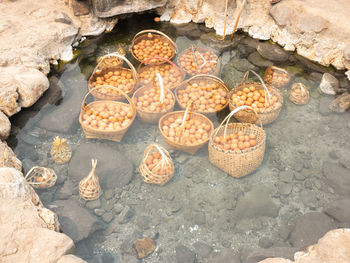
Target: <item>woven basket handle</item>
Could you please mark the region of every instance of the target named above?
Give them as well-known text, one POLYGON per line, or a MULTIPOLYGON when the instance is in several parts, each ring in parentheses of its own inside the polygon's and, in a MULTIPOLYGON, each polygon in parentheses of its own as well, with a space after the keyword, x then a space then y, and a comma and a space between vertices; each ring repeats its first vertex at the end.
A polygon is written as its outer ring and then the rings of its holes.
POLYGON ((89 95, 95 90, 97 90, 99 88, 106 87, 111 88, 118 91, 121 95, 125 97, 129 103, 131 107, 133 115, 135 114, 136 110, 135 106, 130 97, 125 93, 118 88, 113 86, 107 85, 102 85, 89 90, 85 96, 84 97, 81 106, 82 110, 83 108, 85 112, 86 110, 86 100, 88 96, 89 95))
POLYGON ((133 46, 135 41, 137 37, 143 34, 148 33, 153 33, 163 36, 174 46, 175 50, 175 55, 177 52, 177 48, 175 42, 168 36, 162 32, 157 30, 149 29, 147 30, 143 30, 137 33, 132 40, 131 46, 133 46))
POLYGON ((302 92, 302 95, 305 96, 307 95, 306 89, 304 87, 301 83, 298 83, 296 84, 298 89, 299 87, 302 92))
MULTIPOLYGON (((162 161, 157 164, 156 167, 161 163, 162 167, 164 167, 164 163, 165 163, 170 166, 169 159, 171 159, 169 154, 164 148, 159 145, 155 143, 152 143, 154 144, 150 144, 145 150, 145 153, 142 161, 144 162, 146 160, 150 153, 153 148, 156 148, 159 153, 161 154, 162 160, 162 161)), ((147 167, 146 165, 147 169, 149 169, 148 166, 147 167)))
POLYGON ((159 59, 167 62, 173 66, 175 68, 179 70, 181 70, 178 66, 168 59, 163 57, 151 57, 146 59, 140 63, 137 69, 137 72, 139 72, 142 65, 149 61, 150 60, 155 59, 159 59))
POLYGON ((180 137, 180 135, 182 140, 182 135, 185 129, 185 127, 187 116, 191 116, 189 115, 192 111, 193 107, 193 103, 191 102, 189 102, 186 108, 183 118, 182 122, 180 126, 180 133, 176 135, 180 137))
POLYGON ((158 79, 160 86, 160 102, 162 106, 164 104, 165 94, 164 86, 162 76, 161 78, 160 72, 159 74, 157 71, 156 76, 158 79))
POLYGON ((207 78, 212 79, 218 82, 222 85, 228 90, 229 90, 227 86, 224 82, 223 80, 222 80, 218 77, 213 75, 207 74, 198 74, 194 76, 187 80, 186 81, 187 83, 194 79, 202 77, 206 77, 207 78))
POLYGON ((93 74, 99 69, 100 64, 102 64, 104 59, 108 57, 112 57, 113 56, 118 58, 122 60, 127 63, 127 64, 130 68, 132 72, 134 78, 136 82, 138 78, 137 75, 137 73, 135 68, 132 64, 127 58, 123 56, 118 54, 119 53, 114 52, 103 56, 96 66, 94 71, 93 74))
POLYGON ((226 133, 228 125, 230 120, 233 116, 236 113, 241 110, 248 109, 252 110, 255 114, 260 123, 260 127, 263 128, 262 123, 262 122, 259 117, 259 116, 255 110, 251 107, 246 105, 242 106, 241 106, 235 109, 231 112, 225 118, 221 123, 214 133, 213 136, 213 138, 215 138, 218 132, 223 125, 225 125, 224 135, 224 139, 226 137, 226 133))
POLYGON ((289 74, 288 71, 282 68, 275 66, 270 66, 270 69, 274 69, 273 70, 282 72, 286 74, 289 74))

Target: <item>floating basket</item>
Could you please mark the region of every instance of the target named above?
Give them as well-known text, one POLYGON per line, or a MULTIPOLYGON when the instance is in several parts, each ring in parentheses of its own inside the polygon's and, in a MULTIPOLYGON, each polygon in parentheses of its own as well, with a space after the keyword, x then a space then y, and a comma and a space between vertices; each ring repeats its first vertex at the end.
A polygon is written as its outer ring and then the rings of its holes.
POLYGON ((165 142, 168 148, 186 152, 190 154, 194 154, 203 146, 208 142, 210 135, 214 129, 213 123, 205 116, 199 113, 191 112, 189 105, 185 111, 181 111, 171 112, 164 115, 162 117, 159 121, 159 128, 165 142), (204 139, 200 142, 194 143, 189 143, 186 141, 185 130, 186 125, 191 121, 195 122, 197 120, 205 124, 206 127, 208 127, 207 131, 208 133, 208 138, 204 139), (172 136, 167 136, 165 129, 166 125, 163 123, 170 118, 176 119, 181 118, 182 122, 174 137, 174 140, 171 140, 172 136))
MULTIPOLYGON (((234 102, 231 98, 233 93, 238 93, 236 92, 241 91, 245 88, 248 88, 252 86, 257 90, 264 90, 265 98, 265 102, 264 106, 270 104, 272 96, 275 96, 277 99, 276 103, 277 107, 273 109, 270 108, 261 110, 258 113, 259 119, 262 123, 264 125, 271 123, 277 118, 281 110, 283 102, 283 97, 279 90, 273 88, 265 84, 261 77, 255 72, 250 70, 245 73, 241 83, 236 87, 232 89, 229 95, 229 107, 231 111, 241 106, 234 102), (248 79, 249 75, 249 72, 251 72, 258 77, 261 83, 249 83, 248 79)), ((257 120, 256 116, 252 111, 243 110, 236 113, 234 117, 239 121, 243 123, 255 123, 257 120)))
POLYGON ((166 149, 159 145, 154 143, 148 146, 145 151, 143 158, 139 167, 139 171, 145 182, 148 183, 162 185, 166 184, 174 175, 174 165, 170 155, 166 149))
MULTIPOLYGON (((177 49, 175 42, 169 37, 165 34, 159 31, 155 30, 143 30, 136 34, 133 39, 130 47, 130 51, 134 58, 140 62, 152 57, 163 57, 170 60, 176 55, 177 49)), ((150 61, 149 60, 148 64, 157 65, 165 63, 165 61, 158 59, 154 59, 150 61)))
POLYGON ((113 55, 113 54, 117 54, 123 56, 127 55, 121 44, 120 43, 116 51, 112 53, 111 52, 112 56, 109 54, 103 55, 98 57, 97 59, 97 63, 101 63, 100 66, 100 68, 117 67, 122 65, 124 61, 121 59, 113 55))
POLYGON ((152 57, 142 62, 137 69, 138 75, 139 84, 144 85, 151 84, 156 76, 156 73, 159 73, 162 77, 164 86, 171 90, 175 88, 185 79, 186 75, 184 71, 169 60, 161 57, 152 57), (159 65, 147 65, 143 66, 144 64, 153 59, 163 60, 166 63, 159 65))
POLYGON ((85 134, 86 138, 93 138, 110 140, 120 142, 128 129, 134 120, 136 115, 136 110, 134 105, 131 99, 125 93, 115 87, 107 86, 113 89, 117 89, 119 93, 123 95, 129 103, 129 104, 123 102, 110 100, 97 100, 90 103, 86 106, 86 100, 89 94, 95 90, 105 86, 102 86, 91 90, 86 94, 82 102, 80 115, 79 116, 79 122, 81 125, 85 134), (94 125, 97 121, 109 123, 107 125, 94 125), (92 117, 93 114, 96 117, 92 117), (117 123, 119 120, 119 124, 117 123), (107 121, 100 121, 105 120, 107 121))
POLYGON ((227 98, 227 94, 229 94, 229 90, 225 83, 219 78, 213 75, 201 74, 193 77, 185 81, 178 86, 175 91, 175 94, 177 102, 182 109, 186 109, 188 103, 193 103, 193 111, 198 112, 207 116, 213 116, 218 112, 222 110, 227 106, 229 102, 227 98), (193 86, 193 85, 197 86, 195 93, 202 92, 202 98, 205 98, 201 101, 196 94, 195 99, 190 93, 187 101, 185 98, 181 98, 179 94, 182 90, 186 89, 189 85, 193 86), (214 94, 214 90, 218 90, 219 88, 222 89, 225 94, 222 97, 223 94, 214 94), (209 106, 209 110, 206 108, 202 109, 200 105, 209 106), (217 107, 215 104, 215 100, 220 100, 220 105, 219 103, 217 107), (221 97, 219 99, 214 97, 218 95, 221 97), (208 91, 209 88, 212 91, 208 91), (210 87, 207 86, 210 85, 210 87))
POLYGON ((68 144, 66 143, 66 139, 62 138, 61 140, 57 135, 54 139, 52 148, 51 149, 50 153, 53 160, 58 164, 62 164, 67 162, 71 159, 72 155, 72 151, 68 144))
POLYGON ((293 103, 299 105, 297 104, 303 105, 308 103, 309 99, 309 92, 306 88, 304 84, 300 83, 294 83, 291 89, 289 98, 293 103))
POLYGON ((288 84, 289 83, 291 78, 290 75, 285 69, 274 66, 271 66, 267 68, 265 72, 264 79, 265 83, 266 83, 273 86, 273 87, 280 88, 288 84))
POLYGON ((92 159, 91 161, 92 165, 92 169, 87 177, 86 177, 80 181, 79 186, 79 194, 82 199, 87 200, 95 200, 99 198, 101 194, 101 189, 98 178, 95 174, 95 170, 97 165, 97 160, 92 159))
POLYGON ((33 188, 36 188, 43 189, 52 187, 56 182, 57 178, 57 176, 53 169, 44 167, 34 166, 28 172, 25 177, 25 179, 29 185, 30 184, 33 188))
POLYGON ((215 53, 210 50, 205 48, 191 45, 191 47, 181 52, 177 58, 177 63, 188 75, 193 76, 199 74, 204 74, 219 75, 220 71, 221 61, 215 53))
MULTIPOLYGON (((158 85, 154 85, 153 87, 150 85, 139 88, 133 95, 132 100, 136 107, 138 117, 142 122, 149 123, 158 123, 159 119, 165 114, 169 112, 173 111, 175 103, 175 97, 173 93, 162 84, 162 79, 159 73, 157 73, 158 78, 160 83, 160 88, 158 88, 158 85), (141 96, 146 95, 145 93, 152 93, 152 89, 155 91, 160 89, 159 103, 153 105, 153 109, 151 109, 152 105, 147 107, 150 109, 143 108, 143 106, 139 106, 136 102, 141 96), (171 96, 171 98, 168 97, 171 96)), ((156 94, 152 95, 146 94, 149 96, 155 98, 156 94)))
POLYGON ((229 121, 235 113, 243 109, 249 109, 256 113, 250 106, 241 106, 230 113, 223 121, 218 128, 216 128, 210 139, 208 146, 209 154, 209 159, 211 163, 220 169, 234 177, 238 178, 250 174, 258 168, 262 161, 264 156, 266 140, 266 135, 260 122, 261 127, 248 123, 229 123, 229 121), (247 149, 236 151, 222 149, 215 144, 214 139, 218 136, 224 135, 224 137, 237 132, 242 132, 245 134, 254 134, 256 137, 256 145, 247 149))
POLYGON ((92 95, 99 99, 121 100, 125 97, 119 93, 118 90, 110 88, 108 87, 111 86, 116 87, 127 95, 131 95, 134 91, 137 85, 137 73, 131 62, 124 57, 116 53, 111 53, 103 57, 95 68, 91 76, 88 81, 88 86, 89 90, 93 90, 92 95), (112 57, 120 60, 126 62, 129 68, 122 67, 123 62, 116 66, 112 66, 105 62, 106 59, 111 59, 112 57), (97 90, 92 88, 101 87, 103 86, 105 87, 97 90))

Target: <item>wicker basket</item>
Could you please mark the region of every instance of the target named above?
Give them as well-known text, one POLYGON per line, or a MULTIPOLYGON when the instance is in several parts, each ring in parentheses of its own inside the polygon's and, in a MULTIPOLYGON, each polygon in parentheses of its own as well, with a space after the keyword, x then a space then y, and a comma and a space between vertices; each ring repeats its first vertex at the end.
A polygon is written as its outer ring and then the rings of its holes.
MULTIPOLYGON (((171 60, 172 59, 173 59, 177 52, 177 50, 176 43, 169 37, 165 34, 159 31, 151 29, 147 30, 144 30, 137 33, 134 37, 131 44, 130 48, 130 52, 134 58, 140 62, 141 62, 148 58, 143 59, 139 59, 139 57, 135 54, 134 50, 134 46, 140 42, 142 41, 149 40, 157 39, 162 42, 164 43, 168 43, 169 46, 170 44, 171 50, 171 55, 167 59, 171 60)), ((151 61, 147 64, 157 65, 165 63, 165 61, 163 60, 158 59, 158 60, 151 61)))
POLYGON ((99 63, 101 62, 101 67, 104 68, 111 67, 120 66, 122 65, 124 61, 121 59, 114 56, 113 55, 113 54, 117 54, 123 56, 127 55, 121 44, 120 43, 116 51, 114 52, 113 53, 100 56, 97 58, 96 62, 99 63), (112 56, 110 55, 112 54, 112 56))
POLYGON ((162 185, 166 184, 174 175, 174 165, 170 155, 166 149, 159 145, 154 143, 148 146, 145 151, 143 158, 139 167, 139 171, 143 179, 146 183, 162 185), (154 159, 148 159, 155 154, 159 154, 160 160, 156 164, 152 164, 154 159))
MULTIPOLYGON (((164 95, 167 94, 171 94, 173 98, 173 103, 169 106, 167 108, 163 107, 162 111, 158 112, 147 111, 137 106, 135 102, 136 98, 143 95, 145 91, 146 91, 152 88, 150 85, 142 87, 138 89, 137 89, 132 98, 132 100, 135 105, 137 112, 138 120, 139 118, 142 122, 149 123, 153 124, 158 123, 159 119, 165 114, 169 112, 173 111, 175 103, 175 97, 173 93, 168 89, 164 88, 164 87, 161 83, 161 89, 163 89, 164 90, 160 93, 163 94, 163 101, 164 99, 164 95)), ((162 98, 159 99, 162 100, 162 98)))
POLYGON ((62 138, 61 140, 57 135, 54 139, 52 148, 51 149, 50 153, 53 160, 58 164, 62 164, 67 162, 71 159, 72 153, 72 151, 70 147, 66 142, 66 139, 62 138))
POLYGON ((81 125, 85 134, 86 138, 94 138, 110 140, 114 141, 119 142, 121 141, 124 135, 134 120, 136 115, 136 111, 135 106, 130 98, 126 94, 114 87, 110 87, 118 90, 127 100, 129 104, 123 102, 110 100, 97 100, 90 103, 86 106, 86 100, 89 94, 100 87, 91 90, 86 94, 82 102, 80 115, 79 116, 79 122, 81 125), (102 130, 91 126, 85 123, 84 117, 83 117, 86 112, 91 108, 99 106, 106 106, 115 107, 126 106, 130 107, 129 112, 132 116, 127 124, 122 127, 117 129, 109 130, 102 130))
POLYGON ((261 127, 248 123, 229 123, 230 118, 237 112, 243 109, 249 109, 254 110, 248 106, 241 106, 230 113, 223 121, 218 128, 216 128, 210 139, 208 146, 209 155, 209 159, 211 163, 220 169, 234 177, 238 178, 250 174, 258 168, 262 161, 264 156, 266 140, 266 135, 261 123, 261 127), (256 146, 240 151, 226 150, 219 148, 214 142, 215 137, 218 136, 235 133, 239 132, 240 130, 246 134, 251 133, 255 134, 257 143, 256 146))
POLYGON ((193 76, 199 74, 209 74, 217 76, 220 74, 221 61, 216 54, 212 51, 208 49, 201 47, 195 46, 191 46, 191 47, 182 51, 177 58, 177 63, 188 75, 193 76), (180 60, 183 55, 190 55, 188 54, 192 54, 195 63, 200 63, 198 62, 203 61, 204 62, 200 65, 200 69, 205 66, 208 62, 215 62, 216 66, 210 71, 204 72, 196 70, 195 72, 190 72, 184 68, 181 64, 180 60), (208 52, 212 53, 215 57, 216 58, 212 61, 207 61, 204 59, 202 54, 206 53, 207 52, 208 52))
POLYGON ((154 57, 146 60, 139 64, 139 66, 137 70, 139 83, 141 85, 145 84, 146 85, 152 83, 153 79, 156 75, 148 76, 151 78, 145 78, 141 77, 145 74, 148 74, 148 72, 153 71, 160 73, 162 67, 168 66, 166 64, 158 65, 146 65, 142 67, 147 61, 154 59, 164 60, 164 61, 172 66, 171 72, 170 72, 169 76, 167 76, 167 80, 163 75, 163 82, 165 87, 171 90, 175 88, 184 80, 186 76, 186 72, 185 72, 171 61, 167 59, 160 57, 154 57), (169 83, 168 83, 168 79, 173 81, 169 83))
MULTIPOLYGON (((278 116, 281 110, 283 103, 283 97, 280 91, 269 86, 265 84, 261 77, 256 73, 251 70, 246 72, 243 78, 241 83, 236 87, 232 89, 229 95, 229 107, 231 111, 235 109, 240 106, 234 103, 231 98, 232 94, 242 90, 247 87, 254 86, 258 90, 265 89, 265 98, 271 98, 271 94, 277 97, 279 102, 280 106, 273 110, 269 111, 261 111, 258 113, 259 119, 262 123, 264 125, 272 123, 278 116), (258 77, 261 83, 249 83, 248 79, 249 75, 249 72, 251 72, 258 77)), ((234 117, 239 121, 245 123, 256 123, 257 119, 255 114, 250 111, 243 110, 236 113, 234 117)), ((267 99, 265 103, 267 103, 267 99)))
POLYGON ((267 68, 265 72, 264 79, 265 83, 266 83, 273 86, 274 87, 279 88, 283 87, 289 83, 291 78, 290 75, 285 69, 274 66, 271 66, 267 68))
MULTIPOLYGON (((206 140, 198 144, 193 144, 187 145, 180 142, 176 142, 172 140, 169 139, 164 132, 163 128, 165 120, 170 117, 176 118, 180 118, 179 117, 183 119, 183 124, 187 122, 189 120, 199 120, 203 121, 209 125, 210 125, 210 129, 209 134, 210 137, 210 135, 214 129, 214 126, 212 122, 205 116, 199 113, 192 112, 189 110, 190 106, 188 106, 186 110, 187 111, 177 111, 168 113, 162 116, 160 120, 159 121, 159 128, 163 138, 168 148, 186 152, 190 154, 194 154, 202 147, 208 142, 209 138, 206 140)), ((177 136, 182 138, 181 134, 177 135, 177 136)))
POLYGON ((303 105, 308 103, 309 99, 309 92, 306 88, 304 84, 300 83, 294 83, 291 89, 289 98, 293 103, 299 105, 297 104, 303 105))
POLYGON ((97 160, 91 159, 92 165, 92 169, 87 177, 86 177, 80 181, 79 186, 79 194, 82 199, 87 200, 95 200, 99 198, 102 192, 101 189, 98 178, 95 174, 95 170, 97 165, 97 160))
POLYGON ((43 189, 52 187, 56 182, 57 178, 57 176, 53 169, 44 167, 34 166, 27 173, 25 177, 25 179, 29 185, 30 184, 33 188, 43 189))
MULTIPOLYGON (((217 84, 217 88, 221 87, 222 88, 227 92, 226 97, 225 95, 226 102, 219 110, 215 111, 202 111, 196 107, 196 101, 192 102, 194 103, 194 107, 193 111, 203 114, 210 117, 215 115, 217 111, 218 112, 221 111, 226 108, 229 102, 227 98, 227 94, 229 94, 229 90, 225 83, 219 78, 213 75, 201 74, 199 75, 193 76, 193 77, 185 81, 178 86, 175 91, 175 95, 177 102, 182 109, 186 109, 187 105, 180 103, 180 101, 178 95, 179 91, 185 89, 187 85, 196 83, 197 84, 200 82, 205 82, 205 84, 213 84, 213 83, 217 84)), ((191 102, 191 99, 188 101, 191 102)))
MULTIPOLYGON (((114 57, 119 59, 127 64, 130 67, 128 68, 123 67, 123 63, 120 63, 120 65, 114 66, 105 63, 103 58, 98 63, 88 81, 88 87, 90 91, 94 88, 104 86, 113 86, 119 89, 123 88, 126 84, 119 84, 115 83, 114 85, 101 85, 97 84, 97 78, 109 73, 110 72, 114 73, 116 71, 122 72, 122 74, 132 75, 132 80, 129 87, 127 92, 123 92, 129 96, 133 93, 136 87, 138 82, 136 69, 134 67, 125 57, 120 55, 116 53, 112 53, 104 56, 106 58, 110 57, 114 57)), ((117 90, 113 89, 107 89, 95 90, 92 93, 93 96, 99 99, 121 100, 125 98, 117 90)), ((118 79, 121 77, 118 75, 112 77, 118 79)))

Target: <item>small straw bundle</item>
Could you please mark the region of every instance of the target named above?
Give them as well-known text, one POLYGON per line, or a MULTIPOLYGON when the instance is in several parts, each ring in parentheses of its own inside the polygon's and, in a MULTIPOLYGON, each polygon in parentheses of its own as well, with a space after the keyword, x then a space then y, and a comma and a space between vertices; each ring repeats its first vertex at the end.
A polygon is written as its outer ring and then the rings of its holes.
POLYGON ((50 153, 53 160, 58 164, 62 164, 67 162, 71 159, 72 155, 72 151, 70 147, 67 143, 65 138, 60 139, 58 135, 54 139, 52 148, 50 153))
POLYGON ((91 160, 92 166, 92 168, 88 176, 81 180, 79 184, 79 193, 81 198, 85 200, 94 200, 99 198, 101 194, 101 189, 98 178, 95 174, 95 170, 97 165, 97 160, 93 159, 91 160))
POLYGON ((36 188, 43 189, 52 187, 56 182, 57 178, 57 176, 53 169, 44 167, 34 166, 28 172, 25 177, 25 179, 29 185, 30 184, 33 188, 36 188))
POLYGON ((170 155, 166 149, 159 145, 154 143, 148 146, 145 150, 143 158, 139 167, 139 171, 145 182, 153 184, 163 185, 169 181, 173 177, 174 173, 174 165, 170 155))

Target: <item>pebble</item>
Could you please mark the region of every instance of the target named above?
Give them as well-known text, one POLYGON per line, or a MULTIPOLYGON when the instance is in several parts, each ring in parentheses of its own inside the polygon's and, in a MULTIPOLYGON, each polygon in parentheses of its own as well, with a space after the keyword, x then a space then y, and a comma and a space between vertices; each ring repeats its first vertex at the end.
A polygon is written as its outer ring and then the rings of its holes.
POLYGON ((120 203, 118 203, 114 204, 114 208, 113 206, 114 211, 116 214, 120 214, 124 208, 120 203))
POLYGON ((111 211, 114 207, 114 203, 109 201, 105 201, 105 199, 102 203, 102 209, 104 209, 106 211, 111 211))
POLYGON ((289 170, 285 171, 280 172, 279 176, 280 180, 284 182, 289 183, 293 181, 293 172, 289 170))
POLYGON ((150 218, 146 216, 139 216, 137 219, 137 225, 140 229, 145 230, 149 229, 150 227, 150 218))
POLYGON ((94 214, 98 216, 101 216, 106 212, 102 209, 100 209, 96 208, 98 209, 94 209, 94 214))
POLYGON ((87 201, 86 206, 87 208, 92 209, 100 208, 101 206, 101 200, 99 199, 98 199, 91 201, 87 201))
POLYGON ((118 220, 119 224, 124 224, 129 222, 131 218, 135 215, 135 213, 134 209, 127 205, 127 207, 126 205, 120 214, 119 213, 118 220))
POLYGON ((279 182, 277 186, 279 190, 279 193, 282 195, 289 195, 291 192, 293 187, 292 184, 281 182, 279 182))
POLYGON ((103 214, 102 218, 104 222, 109 223, 113 220, 115 216, 113 212, 108 212, 104 214, 103 214))
POLYGON ((146 257, 150 255, 155 249, 156 248, 155 243, 151 238, 147 237, 144 237, 146 238, 136 240, 133 246, 137 256, 137 258, 141 259, 146 257))

